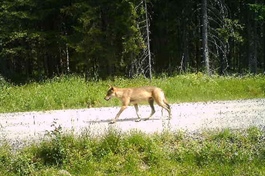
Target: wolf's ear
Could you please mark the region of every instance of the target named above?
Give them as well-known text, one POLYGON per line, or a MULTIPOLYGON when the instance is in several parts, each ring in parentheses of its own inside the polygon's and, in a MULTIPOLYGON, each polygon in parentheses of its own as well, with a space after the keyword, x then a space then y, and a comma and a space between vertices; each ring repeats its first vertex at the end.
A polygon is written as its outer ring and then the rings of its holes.
POLYGON ((114 86, 109 85, 109 90, 114 90, 114 86))

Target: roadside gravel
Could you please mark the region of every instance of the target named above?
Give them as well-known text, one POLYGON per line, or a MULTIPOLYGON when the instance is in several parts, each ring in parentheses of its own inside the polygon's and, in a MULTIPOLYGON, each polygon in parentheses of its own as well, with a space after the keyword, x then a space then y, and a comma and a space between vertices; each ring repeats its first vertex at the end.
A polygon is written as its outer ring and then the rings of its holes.
MULTIPOLYGON (((233 129, 245 129, 251 127, 257 127, 265 130, 265 99, 252 99, 248 100, 222 101, 207 102, 171 104, 172 118, 169 122, 167 113, 165 110, 162 115, 160 107, 155 106, 156 112, 150 120, 138 122, 135 122, 136 118, 134 107, 130 106, 122 113, 117 123, 112 125, 108 124, 110 120, 114 117, 119 110, 119 107, 111 107, 67 110, 60 110, 40 112, 6 113, 0 113, 0 143, 3 141, 7 141, 16 146, 24 145, 31 141, 36 141, 44 139, 47 133, 51 131, 56 127, 61 126, 63 132, 71 132, 77 134, 79 134, 85 131, 93 135, 100 135, 112 128, 120 130, 123 132, 128 132, 132 130, 137 130, 149 133, 161 132, 165 130, 178 131, 184 131, 190 133, 195 133, 206 130, 218 130, 226 128, 233 129)), ((149 106, 144 105, 139 107, 139 112, 143 117, 147 117, 151 111, 149 106)))

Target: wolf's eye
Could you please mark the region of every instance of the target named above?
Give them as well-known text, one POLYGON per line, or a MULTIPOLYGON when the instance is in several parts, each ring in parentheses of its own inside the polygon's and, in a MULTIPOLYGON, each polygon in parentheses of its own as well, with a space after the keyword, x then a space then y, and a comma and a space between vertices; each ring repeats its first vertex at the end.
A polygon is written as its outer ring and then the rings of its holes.
POLYGON ((113 87, 112 89, 111 87, 109 90, 109 93, 113 93, 114 91, 113 87))

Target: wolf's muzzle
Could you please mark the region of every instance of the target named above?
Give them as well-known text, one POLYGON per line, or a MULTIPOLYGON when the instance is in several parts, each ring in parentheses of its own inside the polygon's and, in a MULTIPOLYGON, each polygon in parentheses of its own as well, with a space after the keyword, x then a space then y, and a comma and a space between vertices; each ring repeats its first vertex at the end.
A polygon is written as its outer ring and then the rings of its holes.
POLYGON ((110 100, 111 97, 107 96, 104 98, 106 101, 110 100))

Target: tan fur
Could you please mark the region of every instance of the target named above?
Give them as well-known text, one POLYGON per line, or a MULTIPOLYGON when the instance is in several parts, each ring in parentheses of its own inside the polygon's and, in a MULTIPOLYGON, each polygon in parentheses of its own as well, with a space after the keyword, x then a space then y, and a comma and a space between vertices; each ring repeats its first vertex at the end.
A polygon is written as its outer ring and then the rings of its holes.
POLYGON ((149 119, 155 112, 154 105, 154 101, 160 106, 168 111, 169 115, 169 119, 171 119, 171 110, 169 105, 166 100, 164 93, 160 88, 152 86, 148 86, 135 88, 120 88, 112 86, 111 85, 104 99, 108 101, 109 100, 113 97, 115 97, 121 100, 122 104, 122 106, 119 112, 118 112, 116 116, 110 123, 115 123, 119 117, 122 112, 127 108, 129 104, 133 104, 135 108, 138 119, 135 121, 141 121, 140 117, 138 113, 138 103, 144 102, 148 102, 150 106, 152 111, 150 115, 147 119, 149 119))

